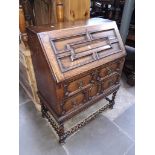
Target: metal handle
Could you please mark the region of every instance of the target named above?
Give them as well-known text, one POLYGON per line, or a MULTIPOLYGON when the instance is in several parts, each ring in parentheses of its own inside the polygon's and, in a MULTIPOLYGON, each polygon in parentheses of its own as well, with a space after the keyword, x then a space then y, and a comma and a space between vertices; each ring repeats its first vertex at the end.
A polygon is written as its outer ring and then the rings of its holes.
POLYGON ((106 68, 108 72, 108 74, 110 74, 112 73, 112 69, 108 67, 106 68))
POLYGON ((78 84, 80 90, 83 86, 83 81, 79 81, 78 84))

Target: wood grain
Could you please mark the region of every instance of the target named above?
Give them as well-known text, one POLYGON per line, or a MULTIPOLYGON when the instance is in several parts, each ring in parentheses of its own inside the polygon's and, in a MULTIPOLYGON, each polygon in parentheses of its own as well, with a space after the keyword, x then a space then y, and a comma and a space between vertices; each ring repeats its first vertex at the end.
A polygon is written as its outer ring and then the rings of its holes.
POLYGON ((75 1, 69 0, 64 0, 64 11, 65 9, 64 13, 65 11, 64 15, 65 20, 70 21, 74 21, 82 19, 88 19, 90 16, 90 0, 73 0, 75 1))

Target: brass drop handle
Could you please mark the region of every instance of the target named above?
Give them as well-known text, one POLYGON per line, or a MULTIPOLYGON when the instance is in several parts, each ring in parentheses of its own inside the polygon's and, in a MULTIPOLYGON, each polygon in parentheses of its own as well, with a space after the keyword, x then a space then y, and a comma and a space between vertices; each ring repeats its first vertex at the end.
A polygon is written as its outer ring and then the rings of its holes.
POLYGON ((108 67, 106 68, 108 72, 108 74, 110 74, 112 73, 112 69, 108 67))
POLYGON ((65 91, 65 96, 68 96, 69 94, 68 90, 66 93, 65 91))
POLYGON ((79 81, 78 84, 80 90, 83 86, 83 81, 79 81))
POLYGON ((89 89, 89 91, 91 91, 93 87, 92 85, 89 89))
POLYGON ((115 70, 118 72, 121 70, 118 68, 115 70))

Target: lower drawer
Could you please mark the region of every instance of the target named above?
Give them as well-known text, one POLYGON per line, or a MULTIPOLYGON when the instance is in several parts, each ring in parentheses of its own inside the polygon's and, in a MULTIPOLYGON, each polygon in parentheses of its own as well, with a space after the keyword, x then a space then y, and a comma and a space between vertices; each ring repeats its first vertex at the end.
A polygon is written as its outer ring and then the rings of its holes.
POLYGON ((74 96, 70 98, 65 101, 64 100, 64 104, 63 108, 64 112, 68 112, 74 110, 75 109, 80 105, 84 103, 85 99, 84 93, 79 93, 74 96))

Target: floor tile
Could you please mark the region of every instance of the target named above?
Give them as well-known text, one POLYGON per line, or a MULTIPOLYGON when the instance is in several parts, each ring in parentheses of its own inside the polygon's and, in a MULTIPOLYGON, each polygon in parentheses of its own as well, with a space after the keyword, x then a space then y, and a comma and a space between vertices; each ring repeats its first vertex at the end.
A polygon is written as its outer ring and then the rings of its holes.
POLYGON ((134 140, 135 136, 135 106, 133 105, 130 107, 123 113, 117 118, 116 118, 114 122, 122 129, 134 140))
POLYGON ((125 74, 123 77, 122 75, 121 81, 121 85, 116 95, 114 108, 112 110, 110 109, 105 112, 103 112, 103 115, 110 119, 112 121, 114 120, 132 105, 135 103, 135 87, 132 87, 127 84, 125 78, 125 74))
POLYGON ((20 84, 19 87, 19 104, 26 103, 24 102, 30 101, 30 99, 24 90, 21 86, 20 84))
POLYGON ((83 128, 77 133, 71 137, 67 140, 65 146, 70 154, 71 155, 117 155, 123 155, 129 146, 134 142, 131 140, 116 127, 112 122, 102 115, 101 115, 98 117, 83 128))
POLYGON ((62 146, 59 144, 49 125, 45 119, 41 118, 41 114, 36 110, 32 102, 30 102, 20 106, 20 109, 19 128, 20 126, 19 131, 19 147, 20 155, 66 155, 66 153, 62 146))
POLYGON ((116 97, 116 104, 112 110, 108 110, 104 113, 106 117, 101 115, 87 125, 74 135, 68 138, 65 145, 62 147, 59 143, 48 124, 46 120, 41 118, 41 114, 36 110, 32 102, 29 102, 25 104, 21 104, 30 100, 20 85, 19 99, 20 103, 20 130, 19 134, 20 138, 19 140, 20 142, 19 147, 20 155, 124 155, 125 152, 127 153, 125 155, 134 155, 134 148, 133 141, 129 138, 128 138, 127 134, 134 139, 134 95, 135 97, 134 91, 134 87, 131 87, 125 83, 127 82, 121 79, 121 86, 116 97), (130 148, 131 144, 133 147, 130 148))

